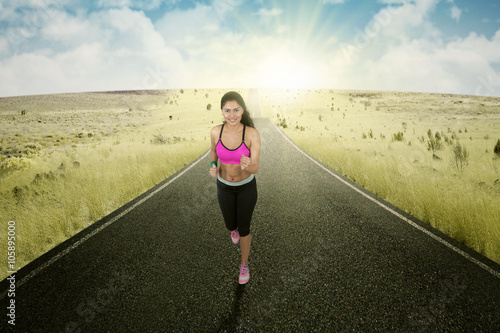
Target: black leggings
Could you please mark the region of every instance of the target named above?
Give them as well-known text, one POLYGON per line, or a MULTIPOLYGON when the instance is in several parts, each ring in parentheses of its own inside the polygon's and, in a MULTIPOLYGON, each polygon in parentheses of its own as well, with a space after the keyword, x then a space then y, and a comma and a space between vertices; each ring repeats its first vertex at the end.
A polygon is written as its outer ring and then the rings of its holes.
POLYGON ((254 178, 249 183, 239 186, 231 186, 223 183, 219 180, 217 180, 217 194, 218 200, 227 229, 233 232, 237 227, 240 237, 244 237, 250 234, 250 222, 257 200, 257 192, 256 179, 254 178))

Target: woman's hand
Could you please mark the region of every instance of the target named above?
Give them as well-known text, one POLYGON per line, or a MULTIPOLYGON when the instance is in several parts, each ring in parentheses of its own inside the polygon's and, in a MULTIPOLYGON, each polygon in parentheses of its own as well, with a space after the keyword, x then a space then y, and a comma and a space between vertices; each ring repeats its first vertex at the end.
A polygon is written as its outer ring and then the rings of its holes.
POLYGON ((210 168, 209 172, 212 177, 217 177, 218 175, 218 170, 216 166, 214 165, 210 168))
POLYGON ((251 164, 251 160, 250 158, 245 156, 244 157, 243 153, 240 162, 241 170, 246 170, 251 164))

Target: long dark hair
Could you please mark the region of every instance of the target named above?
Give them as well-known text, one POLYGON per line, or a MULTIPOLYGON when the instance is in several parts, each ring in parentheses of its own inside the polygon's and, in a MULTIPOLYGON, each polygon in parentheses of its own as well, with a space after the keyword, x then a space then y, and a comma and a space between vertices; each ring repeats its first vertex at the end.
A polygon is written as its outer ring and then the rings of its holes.
POLYGON ((230 101, 234 101, 238 103, 243 109, 243 115, 242 113, 241 123, 247 126, 254 127, 254 123, 248 111, 244 100, 240 94, 234 91, 230 91, 223 95, 223 96, 221 100, 221 110, 222 110, 225 104, 230 101))

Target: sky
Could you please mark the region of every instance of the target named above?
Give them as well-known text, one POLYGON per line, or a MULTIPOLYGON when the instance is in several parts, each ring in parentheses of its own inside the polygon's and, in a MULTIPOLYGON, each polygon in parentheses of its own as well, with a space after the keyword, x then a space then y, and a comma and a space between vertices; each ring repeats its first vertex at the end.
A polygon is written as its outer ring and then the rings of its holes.
POLYGON ((152 89, 255 88, 346 89, 462 94, 500 97, 500 0, 309 0, 305 1, 283 0, 155 0, 149 1, 127 0, 0 0, 0 97, 76 92, 152 89))

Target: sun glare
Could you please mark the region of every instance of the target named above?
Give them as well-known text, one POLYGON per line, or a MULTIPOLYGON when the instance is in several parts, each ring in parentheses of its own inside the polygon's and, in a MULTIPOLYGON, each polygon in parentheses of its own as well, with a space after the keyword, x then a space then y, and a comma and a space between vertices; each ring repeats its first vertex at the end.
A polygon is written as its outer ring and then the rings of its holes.
POLYGON ((264 61, 263 62, 260 71, 260 87, 265 88, 311 88, 318 82, 315 82, 315 75, 312 66, 301 60, 290 55, 276 55, 264 61))

